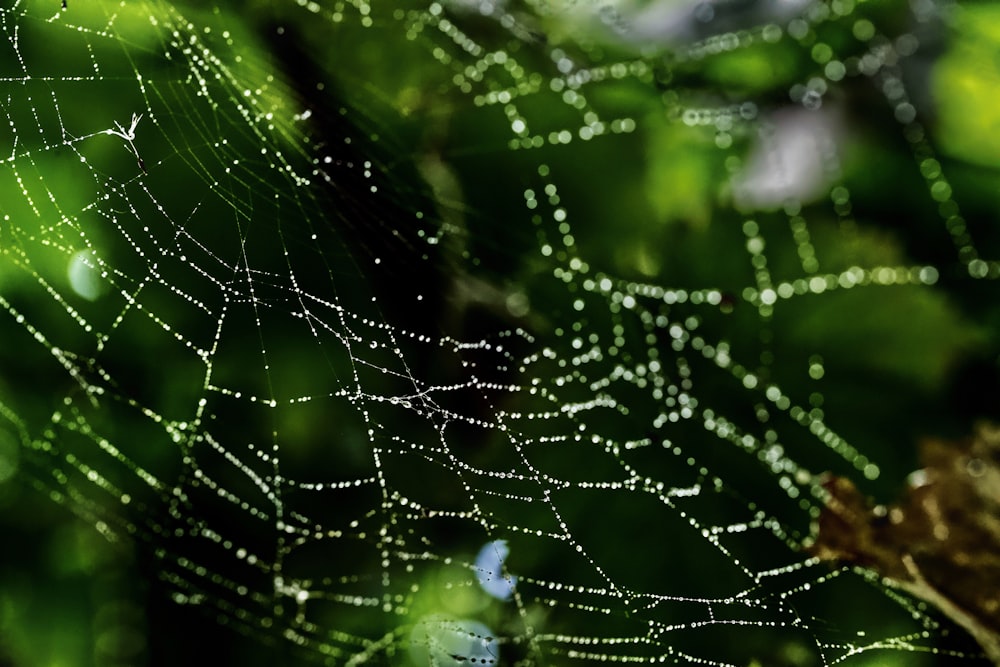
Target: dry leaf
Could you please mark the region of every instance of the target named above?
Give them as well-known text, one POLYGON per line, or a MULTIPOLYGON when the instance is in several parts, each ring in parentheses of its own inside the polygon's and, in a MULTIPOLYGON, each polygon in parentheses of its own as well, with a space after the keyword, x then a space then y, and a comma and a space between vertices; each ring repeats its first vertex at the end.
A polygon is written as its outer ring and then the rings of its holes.
POLYGON ((847 478, 832 477, 824 484, 829 492, 828 504, 820 515, 810 552, 822 559, 864 565, 895 582, 899 587, 937 607, 944 614, 971 633, 994 663, 1000 666, 1000 428, 981 424, 973 437, 957 442, 930 440, 921 445, 922 469, 910 474, 910 486, 901 501, 888 507, 872 505, 847 478))

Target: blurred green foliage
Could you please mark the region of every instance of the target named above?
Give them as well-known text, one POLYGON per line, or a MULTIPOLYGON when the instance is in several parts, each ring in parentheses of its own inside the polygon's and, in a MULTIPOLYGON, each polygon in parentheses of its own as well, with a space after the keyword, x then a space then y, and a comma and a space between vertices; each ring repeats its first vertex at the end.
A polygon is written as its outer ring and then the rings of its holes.
POLYGON ((996 56, 1000 42, 1000 8, 990 4, 973 4, 963 7, 957 14, 953 27, 955 38, 950 49, 934 66, 932 82, 934 97, 938 107, 938 133, 943 150, 953 157, 994 170, 1000 165, 1000 145, 998 145, 997 132, 1000 128, 1000 115, 997 95, 1000 88, 1000 66, 996 56))
MULTIPOLYGON (((916 461, 912 445, 925 434, 963 432, 974 418, 995 417, 998 313, 993 282, 971 285, 947 232, 955 216, 937 210, 948 202, 961 204, 986 257, 995 257, 1000 15, 990 4, 959 5, 928 29, 944 46, 913 58, 913 89, 927 101, 929 143, 940 148, 949 193, 928 189, 927 164, 900 135, 900 124, 868 76, 848 78, 824 99, 840 116, 842 165, 821 199, 743 210, 731 188, 756 145, 752 129, 681 122, 685 109, 736 107, 751 101, 762 111, 790 106, 789 88, 828 74, 832 56, 861 59, 876 33, 891 41, 917 30, 904 2, 862 3, 797 40, 781 39, 700 58, 676 58, 672 48, 642 49, 558 15, 528 20, 534 37, 515 39, 487 18, 444 7, 477 40, 524 63, 488 80, 526 93, 520 110, 544 138, 581 125, 580 115, 551 84, 553 48, 596 61, 643 63, 588 92, 595 114, 629 120, 636 131, 517 150, 501 105, 471 104, 462 82, 477 80, 446 54, 428 24, 404 34, 401 16, 427 8, 411 2, 347 16, 321 20, 295 3, 71 2, 65 13, 38 1, 7 6, 0 57, 6 96, 0 143, 13 154, 0 171, 0 290, 5 310, 0 355, 0 508, 6 548, 0 576, 0 665, 172 664, 208 658, 197 642, 213 642, 230 661, 276 665, 318 657, 274 635, 252 640, 257 601, 208 583, 209 599, 170 603, 172 567, 191 550, 211 567, 227 562, 203 545, 192 546, 165 497, 136 482, 136 467, 106 465, 96 445, 107 435, 139 467, 171 482, 184 477, 184 438, 208 382, 287 397, 333 395, 355 369, 345 355, 319 367, 296 322, 265 314, 260 337, 231 333, 258 329, 249 309, 227 320, 212 376, 169 331, 182 332, 209 349, 219 323, 152 279, 148 261, 185 234, 199 239, 203 277, 165 256, 155 267, 165 283, 202 298, 240 262, 281 275, 288 251, 307 286, 335 290, 352 311, 437 337, 468 340, 520 326, 558 347, 577 334, 642 341, 646 331, 593 295, 560 283, 537 248, 548 243, 559 261, 571 259, 560 238, 525 216, 526 188, 543 195, 548 171, 572 223, 575 255, 615 280, 721 293, 721 309, 672 304, 672 319, 694 318, 707 340, 723 341, 763 384, 773 383, 828 423, 861 453, 852 459, 832 454, 804 431, 790 444, 804 470, 850 475, 880 500, 893 498, 916 461), (940 282, 899 276, 899 285, 813 288, 809 280, 862 267, 910 267, 940 266, 940 282), (765 255, 771 282, 797 290, 764 317, 745 286, 757 284, 750 254, 765 255), (84 373, 115 376, 113 407, 97 409, 66 368, 81 360, 84 373), (328 186, 309 165, 326 151, 345 163, 369 161, 372 180, 344 172, 328 186), (69 267, 81 251, 105 287, 97 294, 75 287, 69 267), (141 112, 135 141, 146 175, 123 138, 105 132, 141 112), (77 480, 67 457, 94 465, 107 486, 77 480), (811 256, 789 231, 799 214, 807 221, 811 256), (272 168, 280 160, 315 179, 304 185, 272 168), (266 337, 273 370, 263 373, 257 360, 266 337), (317 233, 329 244, 320 258, 306 250, 317 233), (828 195, 837 184, 850 192, 850 207, 828 195), (968 376, 992 381, 983 393, 964 385, 968 376), (252 607, 246 619, 211 601, 252 607), (442 239, 435 249, 422 242, 436 232, 442 239), (106 349, 93 331, 113 334, 106 349), (231 630, 204 619, 229 619, 231 630)), ((709 596, 737 589, 743 573, 704 541, 681 538, 688 526, 639 493, 614 502, 576 487, 559 493, 564 521, 616 579, 642 590, 709 596)), ((223 395, 212 407, 213 425, 241 444, 270 431, 280 433, 283 475, 343 482, 375 474, 363 420, 343 403, 291 406, 277 414, 223 395)), ((809 514, 773 484, 775 471, 690 425, 672 432, 712 473, 698 475, 646 450, 633 456, 672 484, 733 480, 733 491, 697 506, 711 526, 754 506, 781 520, 796 541, 809 535, 809 514)), ((404 625, 435 613, 476 614, 500 634, 515 636, 527 626, 571 634, 576 625, 536 603, 514 613, 468 585, 467 569, 435 561, 415 574, 404 625)), ((918 637, 923 627, 859 576, 850 584, 795 600, 808 623, 830 624, 846 645, 862 635, 918 637)), ((684 650, 715 650, 739 664, 823 665, 808 631, 766 632, 761 624, 741 630, 706 628, 684 650)), ((786 413, 755 423, 765 400, 742 378, 716 373, 716 361, 691 355, 702 406, 754 425, 755 435, 795 425, 786 413)), ((345 590, 373 596, 382 558, 373 544, 297 551, 286 566, 305 581, 350 574, 345 590)), ((462 479, 437 461, 386 456, 378 472, 427 506, 469 512, 462 479)), ((551 580, 602 586, 591 567, 555 546, 513 534, 511 567, 551 580)), ((337 530, 383 527, 378 494, 364 488, 331 497, 330 508, 308 508, 337 530)), ((616 480, 622 458, 555 448, 532 461, 558 478, 616 480)), ((446 436, 468 464, 498 471, 514 465, 503 433, 471 428, 446 436)), ((406 641, 381 615, 317 603, 309 612, 339 631, 406 641)), ((623 442, 657 415, 642 391, 625 385, 617 397, 634 412, 611 412, 600 427, 623 442)), ((486 535, 445 521, 430 530, 432 548, 469 562, 486 535)), ((397 341, 435 386, 458 384, 466 370, 410 341, 397 341)), ((513 526, 555 530, 544 508, 487 496, 482 503, 513 526)), ((279 532, 245 513, 229 525, 243 543, 273 557, 279 532)), ((221 456, 198 463, 240 498, 255 504, 262 493, 221 456)), ((420 420, 383 405, 374 416, 406 442, 439 437, 420 420)), ((946 658, 887 647, 851 660, 851 665, 931 665, 946 658)), ((226 503, 207 491, 182 510, 227 522, 226 503)), ((364 385, 375 396, 403 395, 406 382, 372 372, 364 385)), ((802 558, 770 535, 746 552, 802 558)), ((480 416, 494 407, 446 395, 441 403, 480 416)), ((480 379, 523 386, 531 382, 513 370, 480 379)), ((539 401, 516 395, 504 409, 531 412, 539 401)), ((656 620, 692 623, 672 607, 656 620)), ((546 381, 565 371, 542 366, 533 372, 546 381)), ((606 623, 627 629, 629 619, 613 615, 606 623)))

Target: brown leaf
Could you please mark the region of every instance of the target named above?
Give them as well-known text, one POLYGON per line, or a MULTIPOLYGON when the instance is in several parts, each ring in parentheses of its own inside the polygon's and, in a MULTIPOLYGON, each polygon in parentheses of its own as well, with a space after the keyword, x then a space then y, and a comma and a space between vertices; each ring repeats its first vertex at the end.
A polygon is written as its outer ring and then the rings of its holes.
POLYGON ((821 559, 863 565, 894 581, 899 587, 928 602, 971 633, 994 663, 1000 666, 1000 428, 980 424, 974 436, 957 442, 929 440, 921 446, 922 469, 910 475, 910 487, 899 502, 889 507, 872 505, 847 478, 830 477, 824 484, 830 495, 818 521, 810 552, 821 559))

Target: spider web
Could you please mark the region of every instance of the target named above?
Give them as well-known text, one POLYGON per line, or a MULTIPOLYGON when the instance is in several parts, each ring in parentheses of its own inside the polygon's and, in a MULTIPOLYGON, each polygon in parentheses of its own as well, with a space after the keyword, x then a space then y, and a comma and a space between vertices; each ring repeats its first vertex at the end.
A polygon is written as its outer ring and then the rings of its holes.
POLYGON ((954 356, 982 341, 982 329, 948 301, 949 291, 985 294, 1000 266, 967 228, 943 158, 921 122, 919 91, 904 66, 934 29, 937 7, 902 8, 907 28, 883 34, 880 12, 846 1, 714 10, 607 3, 315 3, 302 1, 242 9, 160 2, 16 2, 1 9, 0 303, 3 347, 0 398, 6 460, 37 488, 112 539, 136 543, 180 606, 290 648, 305 661, 538 664, 607 661, 694 664, 972 664, 982 659, 936 615, 863 569, 831 568, 802 550, 825 498, 821 473, 834 470, 887 495, 914 465, 899 449, 921 431, 919 412, 954 356), (905 185, 914 228, 904 237, 880 194, 850 176, 841 147, 849 135, 872 140, 905 185), (728 54, 770 53, 811 54, 766 91, 704 76, 728 54), (929 359, 927 372, 911 369, 913 356, 929 359), (842 99, 861 99, 866 121, 842 99))

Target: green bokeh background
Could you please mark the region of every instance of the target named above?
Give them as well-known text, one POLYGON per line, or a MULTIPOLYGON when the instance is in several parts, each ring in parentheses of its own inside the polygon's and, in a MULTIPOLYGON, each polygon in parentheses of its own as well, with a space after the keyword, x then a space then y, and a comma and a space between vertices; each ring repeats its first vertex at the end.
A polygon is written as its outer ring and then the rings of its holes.
MULTIPOLYGON (((202 365, 156 321, 126 308, 125 294, 135 294, 145 309, 207 348, 215 335, 215 320, 168 289, 137 280, 179 227, 190 230, 205 250, 203 282, 167 256, 156 267, 165 282, 207 301, 226 274, 213 261, 243 256, 254 269, 283 271, 276 243, 289 252, 307 288, 334 289, 348 310, 430 336, 470 341, 519 326, 565 353, 575 335, 628 338, 621 359, 641 360, 645 330, 637 321, 610 315, 600 299, 559 283, 537 249, 560 238, 525 215, 525 189, 543 193, 548 172, 571 219, 578 257, 618 281, 720 291, 730 308, 671 307, 671 319, 695 317, 707 340, 726 340, 748 369, 819 414, 866 458, 838 459, 783 413, 771 419, 802 466, 849 476, 881 502, 897 497, 917 460, 915 444, 924 436, 965 434, 977 418, 1000 418, 997 270, 972 280, 946 229, 946 217, 884 96, 870 76, 847 77, 825 100, 841 114, 839 185, 850 193, 850 215, 839 214, 829 195, 801 206, 822 275, 860 266, 934 266, 938 282, 834 291, 781 301, 767 319, 742 294, 754 282, 745 221, 755 219, 775 284, 804 278, 786 210, 741 213, 734 205, 732 158, 747 159, 754 136, 736 127, 721 150, 718 126, 685 126, 671 112, 684 105, 787 107, 790 87, 821 75, 831 56, 860 58, 871 47, 868 29, 891 40, 918 33, 923 44, 902 71, 939 163, 982 258, 997 258, 1000 179, 1000 11, 989 3, 959 3, 925 25, 915 25, 907 2, 857 3, 801 40, 786 38, 701 58, 681 58, 661 47, 645 53, 563 13, 526 20, 536 38, 517 41, 488 19, 448 8, 470 36, 553 78, 552 48, 598 63, 635 61, 644 67, 587 90, 590 105, 603 117, 633 118, 636 131, 529 150, 511 149, 511 126, 497 105, 475 106, 434 50, 442 38, 434 32, 404 34, 400 17, 428 8, 412 2, 361 12, 348 7, 339 23, 291 3, 76 2, 51 22, 53 2, 4 3, 5 39, 0 40, 0 145, 13 153, 0 170, 0 525, 4 534, 0 589, 0 665, 290 664, 323 658, 254 626, 280 604, 242 599, 223 583, 208 582, 204 599, 176 590, 177 558, 188 555, 227 578, 258 585, 259 572, 231 572, 224 556, 187 535, 192 511, 226 524, 239 543, 267 554, 280 540, 275 525, 229 514, 226 504, 204 492, 175 522, 163 495, 136 483, 136 471, 90 452, 104 434, 132 461, 165 480, 184 477, 184 434, 205 391, 202 365), (277 155, 298 166, 323 153, 336 155, 333 184, 298 185, 270 168, 277 155), (79 354, 86 372, 114 376, 115 393, 94 407, 52 348, 79 354), (101 294, 91 300, 74 291, 66 266, 82 251, 119 271, 94 282, 101 294), (128 508, 84 480, 66 456, 96 467, 110 485, 130 492, 128 508), (147 174, 122 140, 103 131, 142 111, 135 142, 147 174), (228 102, 244 89, 274 120, 242 117, 228 102), (201 40, 189 53, 163 26, 172 23, 201 40), (114 335, 99 350, 93 332, 67 323, 67 316, 114 335), (225 604, 246 605, 254 618, 242 619, 225 604), (221 78, 200 83, 190 75, 203 69, 221 78), (862 474, 869 460, 880 466, 877 480, 862 474), (135 406, 148 407, 165 421, 146 420, 135 406), (308 252, 315 233, 324 251, 308 252), (354 167, 367 160, 371 177, 354 167)), ((573 487, 558 498, 565 522, 616 579, 640 589, 707 597, 740 588, 737 569, 638 494, 619 501, 573 487)), ((213 398, 213 427, 241 446, 272 428, 281 435, 282 474, 339 482, 373 474, 365 423, 343 402, 268 410, 230 397, 213 398)), ((298 325, 278 314, 264 317, 271 373, 259 371, 261 344, 249 308, 230 316, 212 381, 278 396, 323 396, 344 386, 349 360, 329 357, 319 369, 298 325)), ((736 480, 732 491, 695 506, 705 523, 723 525, 754 502, 800 538, 809 533, 808 514, 775 487, 774 473, 692 423, 669 431, 711 474, 674 469, 677 461, 643 450, 629 459, 670 484, 736 480)), ((572 619, 532 606, 520 617, 467 586, 468 571, 437 562, 419 572, 407 622, 434 612, 474 613, 503 635, 533 624, 548 631, 629 632, 627 617, 572 619)), ((845 573, 843 582, 797 598, 801 617, 843 639, 919 633, 920 625, 861 576, 845 573)), ((752 628, 691 633, 680 649, 749 665, 820 665, 808 630, 752 628)), ((398 489, 432 507, 467 509, 457 479, 434 463, 388 455, 381 465, 398 489)), ((701 406, 765 433, 755 417, 764 401, 705 359, 690 360, 701 406)), ((302 579, 378 574, 378 554, 370 543, 296 552, 286 567, 302 579)), ((548 580, 597 584, 587 566, 513 531, 511 568, 548 580)), ((511 83, 541 86, 519 108, 542 135, 581 124, 563 96, 515 73, 511 83)), ((618 459, 554 447, 533 462, 565 479, 615 479, 618 459)), ((331 496, 329 509, 302 505, 330 527, 380 524, 378 496, 364 490, 331 496)), ((470 427, 448 431, 467 462, 492 470, 513 464, 502 433, 470 427)), ((615 398, 632 409, 600 423, 609 439, 644 437, 658 410, 644 391, 626 385, 615 398)), ((438 555, 469 561, 487 537, 481 530, 440 522, 424 528, 438 555)), ((414 363, 413 374, 441 387, 468 377, 451 355, 397 340, 414 363)), ((384 615, 311 606, 317 624, 375 637, 394 629, 384 615)), ((845 665, 949 665, 953 659, 932 653, 874 649, 845 665)), ((427 423, 391 405, 372 413, 404 440, 434 438, 427 423)), ((499 502, 487 509, 511 525, 549 528, 545 511, 499 502)), ((221 458, 198 462, 239 496, 259 503, 256 491, 221 458)), ((740 542, 747 558, 786 562, 802 558, 776 539, 740 542)), ((485 417, 492 408, 469 393, 439 398, 449 410, 485 417)), ((527 379, 483 356, 484 380, 525 385, 527 379)), ((363 384, 374 395, 402 394, 399 379, 372 372, 363 384)), ((972 656, 976 646, 945 623, 941 645, 972 656)), ((503 409, 532 411, 540 401, 516 396, 503 409)), ((690 623, 681 604, 656 619, 690 623)), ((530 372, 546 381, 563 371, 538 364, 530 372)), ((317 502, 306 493, 286 504, 317 502)))

